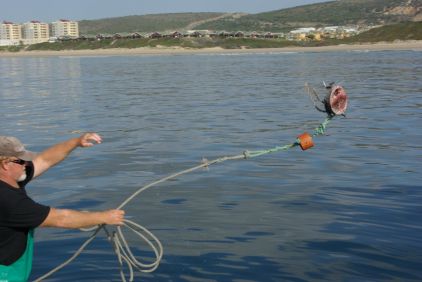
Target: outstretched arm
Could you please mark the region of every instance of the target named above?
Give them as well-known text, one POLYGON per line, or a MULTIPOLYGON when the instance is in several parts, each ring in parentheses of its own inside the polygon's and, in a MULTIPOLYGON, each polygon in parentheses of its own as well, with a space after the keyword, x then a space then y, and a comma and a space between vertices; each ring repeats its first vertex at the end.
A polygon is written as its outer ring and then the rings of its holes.
POLYGON ((111 210, 96 212, 82 212, 74 210, 64 209, 59 209, 51 208, 49 213, 47 217, 44 221, 40 226, 43 227, 48 227, 67 228, 72 229, 89 227, 97 225, 105 224, 114 225, 122 225, 124 217, 125 212, 122 210, 111 210))
POLYGON ((101 136, 95 133, 85 133, 79 137, 70 139, 61 143, 55 145, 49 148, 37 155, 33 161, 34 165, 34 178, 40 175, 53 166, 65 159, 75 148, 80 147, 90 147, 94 145, 102 142, 101 136))

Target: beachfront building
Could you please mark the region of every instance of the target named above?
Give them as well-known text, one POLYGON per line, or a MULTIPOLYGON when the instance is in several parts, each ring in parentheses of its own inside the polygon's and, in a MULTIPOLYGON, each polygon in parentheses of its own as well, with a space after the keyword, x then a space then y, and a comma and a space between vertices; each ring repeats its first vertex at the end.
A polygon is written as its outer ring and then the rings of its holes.
POLYGON ((309 35, 314 34, 316 31, 316 29, 312 27, 309 27, 305 28, 301 28, 290 31, 288 37, 289 40, 297 40, 301 41, 306 40, 308 39, 309 35))
POLYGON ((358 27, 350 26, 351 27, 341 26, 329 26, 321 28, 321 32, 322 32, 324 37, 327 38, 332 38, 343 39, 358 34, 358 27))
POLYGON ((349 26, 351 27, 341 26, 328 26, 326 27, 322 27, 317 29, 312 27, 302 28, 297 29, 290 31, 287 38, 291 40, 303 41, 312 40, 318 41, 329 38, 334 39, 334 38, 338 39, 342 39, 358 34, 358 27, 349 26))
POLYGON ((79 36, 79 30, 78 23, 79 22, 62 19, 55 22, 51 23, 51 34, 53 37, 60 38, 66 37, 73 38, 78 38, 79 36))
POLYGON ((49 41, 49 25, 46 23, 42 23, 38 21, 32 21, 23 24, 23 32, 24 44, 33 44, 45 42, 49 41))
POLYGON ((22 40, 22 33, 21 24, 16 24, 12 22, 4 21, 0 25, 0 46, 17 45, 23 43, 22 40))

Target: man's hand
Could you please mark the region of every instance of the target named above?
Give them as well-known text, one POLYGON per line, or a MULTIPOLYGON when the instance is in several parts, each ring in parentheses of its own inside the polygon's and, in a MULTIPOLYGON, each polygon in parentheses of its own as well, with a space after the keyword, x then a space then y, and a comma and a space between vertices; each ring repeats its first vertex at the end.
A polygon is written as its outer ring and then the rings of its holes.
POLYGON ((102 140, 101 136, 96 133, 85 133, 79 137, 79 144, 77 144, 81 147, 90 147, 96 144, 100 144, 102 141, 102 140))
POLYGON ((102 212, 104 217, 104 223, 110 225, 123 225, 124 216, 125 212, 122 210, 107 210, 109 211, 104 211, 102 212))

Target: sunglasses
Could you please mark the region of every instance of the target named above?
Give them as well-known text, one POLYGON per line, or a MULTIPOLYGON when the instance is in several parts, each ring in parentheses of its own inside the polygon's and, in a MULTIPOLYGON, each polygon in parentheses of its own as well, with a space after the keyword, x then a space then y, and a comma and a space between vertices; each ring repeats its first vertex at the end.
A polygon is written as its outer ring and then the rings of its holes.
POLYGON ((9 161, 17 164, 22 165, 26 164, 26 161, 21 159, 17 159, 15 160, 14 160, 9 161))

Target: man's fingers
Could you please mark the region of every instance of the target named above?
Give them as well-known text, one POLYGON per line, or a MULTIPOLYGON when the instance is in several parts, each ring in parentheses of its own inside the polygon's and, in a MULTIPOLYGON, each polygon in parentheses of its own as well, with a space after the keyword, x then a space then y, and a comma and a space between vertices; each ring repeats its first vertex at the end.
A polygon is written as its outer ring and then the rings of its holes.
POLYGON ((95 143, 99 144, 103 141, 102 140, 101 136, 95 133, 87 133, 81 136, 81 141, 80 143, 82 147, 89 147, 94 145, 95 143))

